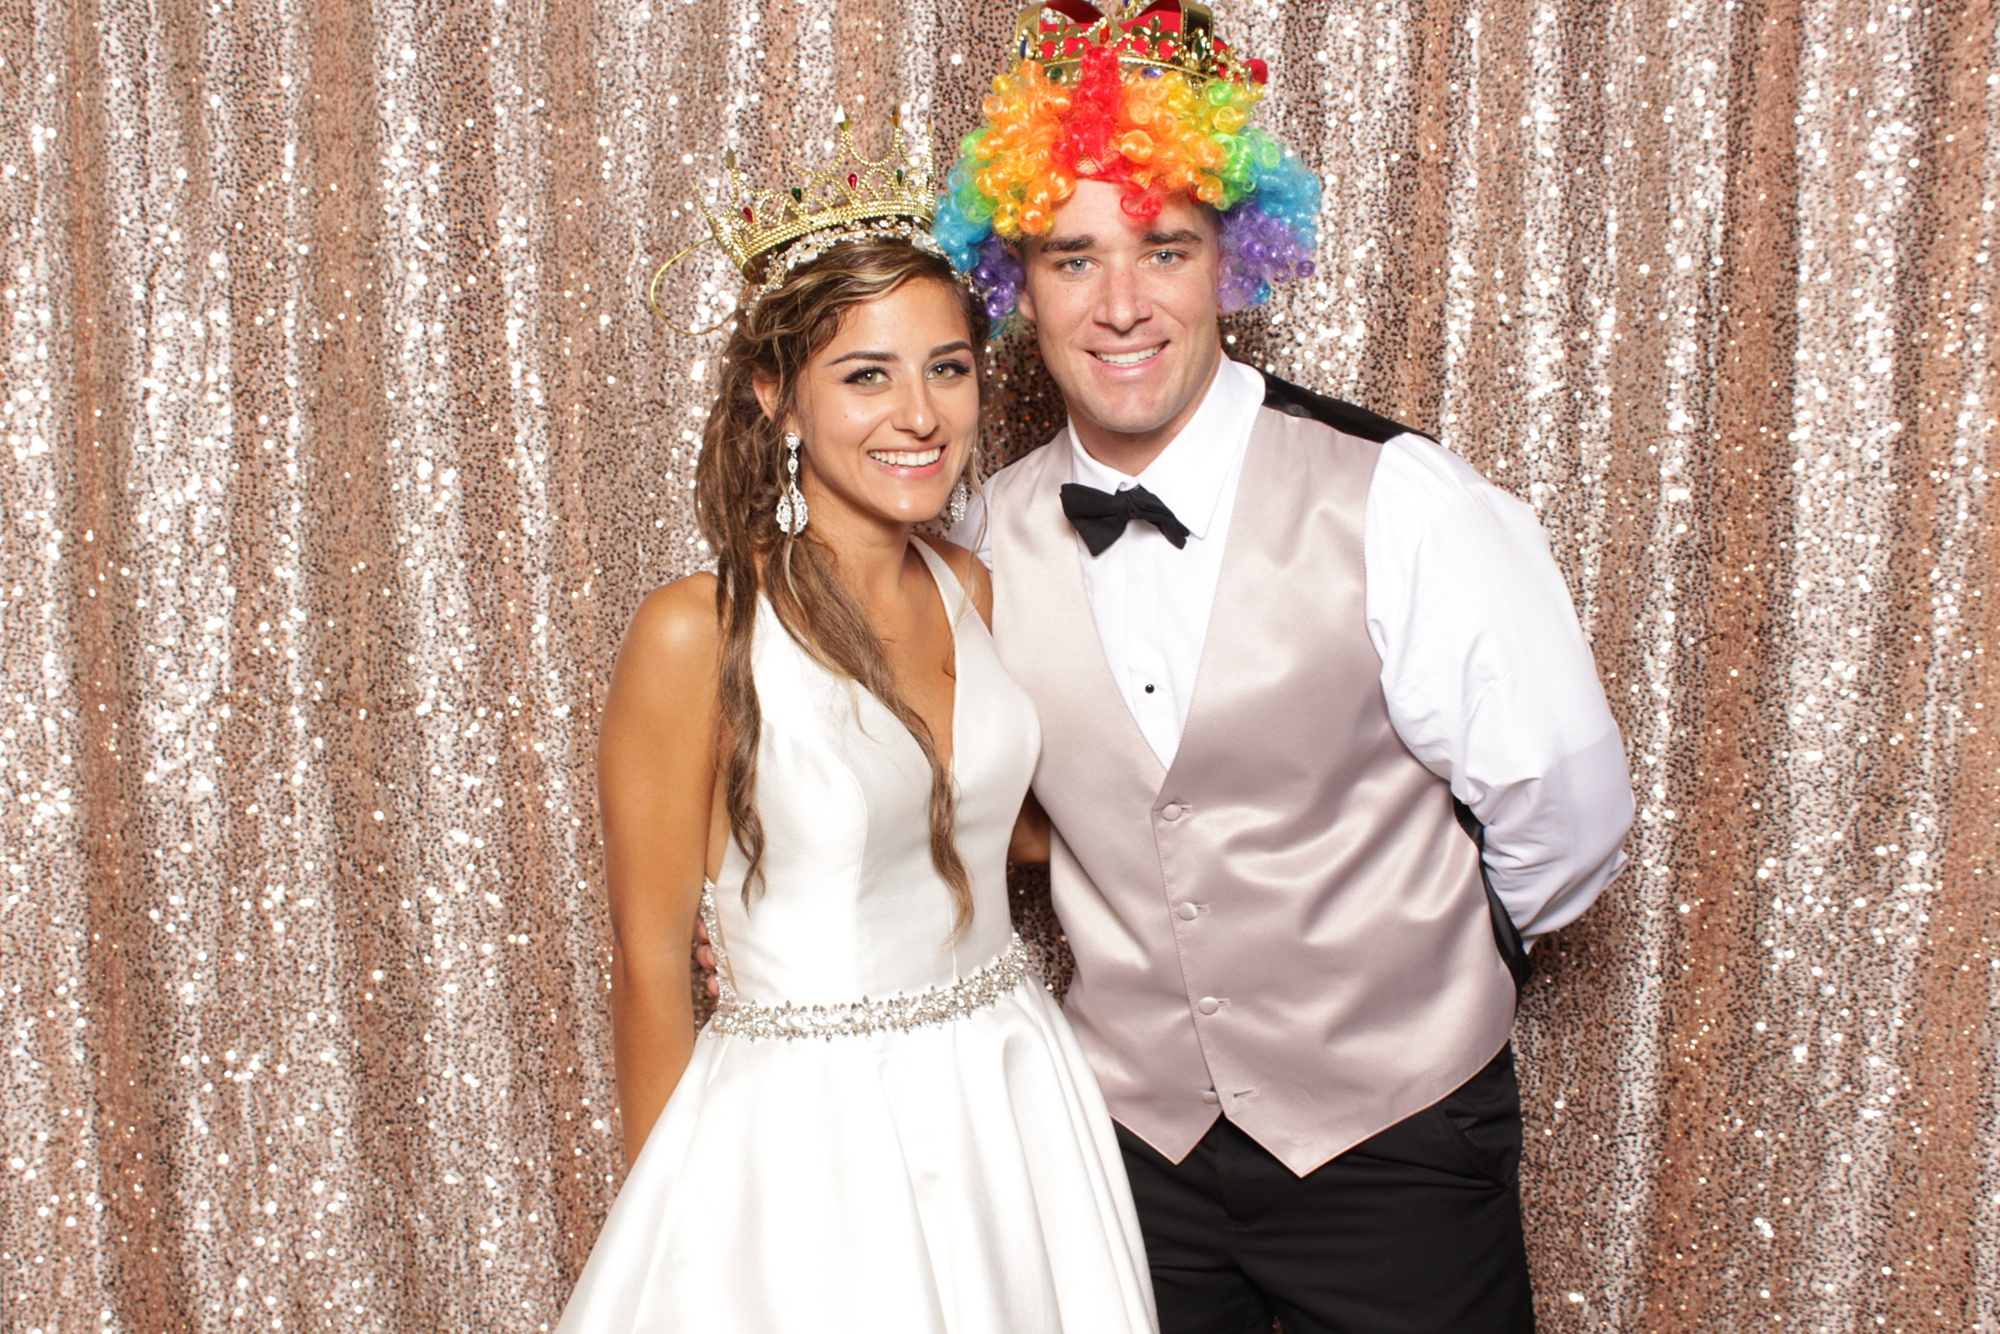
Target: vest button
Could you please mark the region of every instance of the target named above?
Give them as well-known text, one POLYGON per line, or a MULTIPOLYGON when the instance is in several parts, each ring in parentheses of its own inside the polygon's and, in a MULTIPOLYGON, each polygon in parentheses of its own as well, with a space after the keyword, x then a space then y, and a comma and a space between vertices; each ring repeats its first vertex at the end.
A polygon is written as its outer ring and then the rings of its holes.
POLYGON ((1194 921, 1198 916, 1200 910, 1198 906, 1192 903, 1182 903, 1176 910, 1176 914, 1182 921, 1194 921))
POLYGON ((1205 1016, 1217 1014, 1223 1002, 1213 997, 1204 997, 1197 1004, 1198 1011, 1205 1016))
POLYGON ((1163 807, 1160 813, 1163 819, 1170 822, 1177 821, 1183 814, 1186 809, 1181 803, 1170 803, 1163 807))

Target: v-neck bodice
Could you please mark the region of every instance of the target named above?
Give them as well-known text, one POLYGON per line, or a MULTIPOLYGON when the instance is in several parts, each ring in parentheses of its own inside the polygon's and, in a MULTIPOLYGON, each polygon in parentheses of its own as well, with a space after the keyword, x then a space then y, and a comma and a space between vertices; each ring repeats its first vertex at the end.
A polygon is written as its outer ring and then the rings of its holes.
POLYGON ((836 1004, 950 984, 995 958, 1011 940, 1004 862, 1011 831, 1039 756, 1040 734, 1034 706, 1003 669, 979 614, 942 558, 919 541, 917 548, 937 584, 953 629, 957 673, 953 710, 952 767, 957 793, 957 845, 969 873, 975 912, 967 934, 951 942, 954 908, 950 891, 931 863, 929 837, 930 769, 916 740, 876 697, 817 662, 791 638, 766 601, 760 604, 752 661, 763 724, 758 753, 757 806, 765 831, 764 883, 744 902, 745 855, 732 841, 712 893, 723 969, 739 998, 791 1004, 836 1004))

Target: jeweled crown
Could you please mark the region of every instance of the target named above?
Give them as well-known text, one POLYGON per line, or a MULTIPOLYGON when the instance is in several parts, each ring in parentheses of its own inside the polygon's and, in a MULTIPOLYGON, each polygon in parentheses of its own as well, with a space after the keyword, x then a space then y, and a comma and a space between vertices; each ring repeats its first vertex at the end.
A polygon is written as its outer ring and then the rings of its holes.
POLYGON ((837 122, 835 150, 827 165, 787 186, 757 192, 748 185, 733 150, 726 155, 724 194, 715 207, 702 206, 714 239, 748 279, 753 277, 764 255, 810 233, 839 231, 877 220, 908 219, 927 227, 935 212, 936 196, 928 142, 905 136, 900 111, 895 114, 888 153, 878 160, 865 157, 855 144, 851 124, 843 112, 837 122))
POLYGON ((1122 65, 1148 70, 1178 72, 1198 85, 1219 79, 1240 84, 1264 84, 1267 72, 1264 61, 1239 59, 1214 35, 1211 9, 1195 0, 1131 0, 1113 12, 1103 13, 1085 0, 1032 0, 1022 11, 1016 30, 1019 57, 1040 63, 1051 79, 1067 80, 1081 64, 1083 51, 1093 46, 1111 49, 1122 65))

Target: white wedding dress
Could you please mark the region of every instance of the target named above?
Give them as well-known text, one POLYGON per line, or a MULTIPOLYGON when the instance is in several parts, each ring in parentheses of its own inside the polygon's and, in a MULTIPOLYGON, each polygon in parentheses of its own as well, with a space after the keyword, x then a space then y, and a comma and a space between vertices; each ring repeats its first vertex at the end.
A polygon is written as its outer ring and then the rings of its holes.
POLYGON ((1061 1013, 1024 961, 1010 928, 1004 866, 1009 835, 1040 752, 1034 706, 1006 674, 978 614, 941 558, 918 541, 955 626, 957 677, 953 729, 959 848, 969 871, 975 909, 968 931, 952 943, 953 903, 928 854, 929 769, 914 739, 876 699, 812 661, 762 605, 753 652, 762 719, 757 800, 767 839, 763 887, 743 903, 744 856, 733 844, 705 906, 725 997, 624 1184, 559 1325, 559 1334, 1057 1334, 1138 1334, 1156 1329, 1144 1253, 1112 1125, 1086 1062, 1061 1013))

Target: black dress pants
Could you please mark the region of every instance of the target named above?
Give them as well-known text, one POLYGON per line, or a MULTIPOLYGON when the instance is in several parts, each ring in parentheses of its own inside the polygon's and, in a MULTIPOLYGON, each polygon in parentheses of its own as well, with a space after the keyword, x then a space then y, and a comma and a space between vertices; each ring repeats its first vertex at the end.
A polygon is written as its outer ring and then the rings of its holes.
POLYGON ((1118 1132, 1151 1265, 1163 1334, 1269 1334, 1275 1316, 1286 1334, 1531 1334, 1535 1326, 1517 1192, 1522 1129, 1511 1048, 1504 1048, 1488 1066, 1448 1097, 1387 1129, 1301 1178, 1223 1117, 1179 1165, 1171 1162, 1121 1126, 1118 1132))

